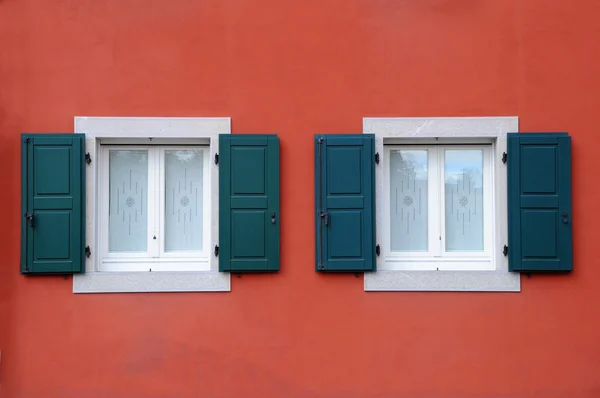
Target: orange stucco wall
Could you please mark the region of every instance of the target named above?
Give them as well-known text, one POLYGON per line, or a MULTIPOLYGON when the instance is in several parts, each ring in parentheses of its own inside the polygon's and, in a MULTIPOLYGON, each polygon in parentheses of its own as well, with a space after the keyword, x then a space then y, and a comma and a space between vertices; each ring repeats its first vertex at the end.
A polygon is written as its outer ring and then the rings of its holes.
POLYGON ((600 3, 596 0, 201 0, 0 0, 0 167, 3 187, 0 202, 4 217, 0 234, 0 397, 32 397, 466 397, 600 397, 600 260, 598 255, 600 142, 597 127, 600 95, 600 3), (278 133, 281 140, 281 273, 233 277, 231 293, 73 295, 71 277, 26 277, 19 275, 20 179, 20 132, 72 132, 74 116, 231 116, 233 134, 249 132, 278 133), (362 276, 317 274, 314 270, 313 193, 313 133, 361 132, 363 116, 488 116, 519 115, 521 131, 568 131, 573 137, 573 218, 575 271, 569 275, 523 276, 521 293, 364 293, 362 276))

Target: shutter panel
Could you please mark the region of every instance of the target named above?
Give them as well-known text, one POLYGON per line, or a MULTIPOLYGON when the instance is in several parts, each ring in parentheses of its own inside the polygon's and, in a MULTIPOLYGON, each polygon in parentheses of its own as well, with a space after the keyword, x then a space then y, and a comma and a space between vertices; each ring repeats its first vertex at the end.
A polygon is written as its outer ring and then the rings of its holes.
POLYGON ((353 135, 319 135, 315 137, 315 180, 316 232, 316 271, 337 271, 341 272, 372 271, 376 269, 375 250, 375 194, 374 161, 374 136, 370 134, 357 134, 353 135))
POLYGON ((85 180, 84 157, 84 134, 23 134, 22 139, 22 213, 21 272, 25 274, 64 274, 85 272, 84 248, 85 244, 85 180))
POLYGON ((223 134, 219 138, 219 270, 225 272, 278 271, 280 267, 279 190, 279 138, 275 135, 235 135, 223 134))
POLYGON ((508 189, 509 267, 510 271, 536 272, 572 271, 571 179, 571 142, 567 133, 508 133, 508 189))

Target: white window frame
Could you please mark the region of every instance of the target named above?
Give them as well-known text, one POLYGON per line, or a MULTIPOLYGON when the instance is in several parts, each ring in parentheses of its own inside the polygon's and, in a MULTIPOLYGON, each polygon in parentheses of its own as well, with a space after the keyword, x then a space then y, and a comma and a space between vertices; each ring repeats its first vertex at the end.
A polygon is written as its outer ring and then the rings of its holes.
POLYGON ((493 185, 493 216, 492 269, 474 269, 465 261, 459 261, 449 268, 432 270, 421 270, 403 269, 385 259, 388 248, 382 248, 382 255, 377 258, 377 272, 365 273, 364 286, 365 291, 495 291, 516 292, 520 291, 520 274, 508 272, 508 261, 501 249, 507 242, 507 175, 506 166, 501 159, 507 147, 506 134, 510 132, 518 132, 518 117, 443 117, 439 118, 363 118, 363 133, 375 134, 375 151, 380 154, 380 164, 376 166, 376 227, 377 243, 385 247, 385 219, 386 207, 384 170, 387 163, 384 144, 401 145, 405 144, 432 145, 457 144, 492 144, 493 185))
POLYGON ((86 261, 86 273, 74 275, 73 282, 73 293, 148 292, 230 291, 230 273, 218 272, 218 259, 212 253, 211 248, 218 244, 218 167, 211 161, 218 152, 219 134, 230 134, 231 124, 229 117, 214 118, 91 117, 75 117, 75 132, 85 134, 86 152, 90 154, 92 162, 86 166, 86 243, 91 249, 91 255, 86 261), (100 225, 100 178, 99 169, 104 163, 101 158, 101 144, 131 144, 143 146, 164 144, 187 145, 207 145, 209 153, 210 201, 210 228, 208 252, 208 265, 204 270, 184 271, 166 271, 154 272, 126 271, 110 272, 102 270, 101 263, 102 259, 100 225))
POLYGON ((210 151, 208 146, 178 146, 154 145, 150 146, 128 145, 101 145, 100 149, 99 184, 99 218, 100 248, 102 257, 97 269, 102 272, 145 271, 157 272, 162 271, 209 271, 210 245, 210 211, 211 207, 210 198, 210 151), (109 154, 110 150, 148 150, 148 192, 154 192, 148 196, 148 209, 153 209, 148 221, 147 251, 142 253, 110 253, 108 249, 109 221, 108 211, 109 205, 109 154), (164 157, 167 150, 188 150, 189 148, 203 152, 203 202, 202 251, 165 253, 164 248, 165 233, 158 228, 165 223, 164 207, 165 197, 164 157))
POLYGON ((467 146, 458 144, 454 145, 449 141, 444 144, 416 145, 405 145, 389 144, 384 146, 383 167, 383 175, 384 181, 381 202, 383 207, 382 211, 383 215, 381 221, 383 229, 383 256, 382 269, 389 270, 421 271, 432 270, 467 270, 494 270, 494 219, 492 215, 494 210, 493 160, 491 143, 467 146), (445 252, 445 218, 442 214, 444 206, 445 188, 444 179, 442 174, 444 149, 480 149, 483 153, 483 201, 493 210, 484 212, 484 252, 445 252), (394 252, 390 251, 391 243, 391 226, 386 215, 390 207, 390 153, 394 150, 428 150, 428 244, 429 250, 425 252, 394 252))

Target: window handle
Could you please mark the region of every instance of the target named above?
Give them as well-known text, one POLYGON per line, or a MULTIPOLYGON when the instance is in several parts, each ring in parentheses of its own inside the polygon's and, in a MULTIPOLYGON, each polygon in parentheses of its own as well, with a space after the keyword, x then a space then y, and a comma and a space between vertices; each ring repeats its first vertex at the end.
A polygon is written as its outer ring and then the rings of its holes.
POLYGON ((32 229, 34 227, 33 214, 28 212, 27 211, 24 215, 25 218, 29 224, 29 225, 32 229))
POLYGON ((568 224, 569 223, 568 214, 569 213, 565 212, 561 215, 563 215, 563 222, 564 224, 568 224))

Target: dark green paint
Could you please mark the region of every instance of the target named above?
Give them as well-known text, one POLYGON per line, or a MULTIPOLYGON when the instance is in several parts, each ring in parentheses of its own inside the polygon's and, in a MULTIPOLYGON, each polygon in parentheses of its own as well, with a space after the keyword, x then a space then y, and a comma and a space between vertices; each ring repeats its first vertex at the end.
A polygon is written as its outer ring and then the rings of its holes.
POLYGON ((84 134, 22 134, 22 181, 21 272, 25 274, 68 274, 85 272, 85 189, 84 134), (33 227, 24 216, 25 212, 33 214, 33 227))
POLYGON ((509 270, 525 272, 558 272, 571 271, 573 267, 572 258, 571 172, 571 141, 567 133, 508 133, 508 198, 509 270))
POLYGON ((279 138, 275 135, 220 135, 219 142, 219 270, 225 272, 257 272, 278 271, 280 267, 280 232, 279 171, 279 138), (275 224, 270 220, 275 213, 275 224))
POLYGON ((363 272, 376 270, 375 247, 375 181, 374 136, 370 134, 354 135, 315 135, 315 194, 316 238, 316 271, 363 272), (321 212, 327 212, 327 222, 320 216, 321 212))

